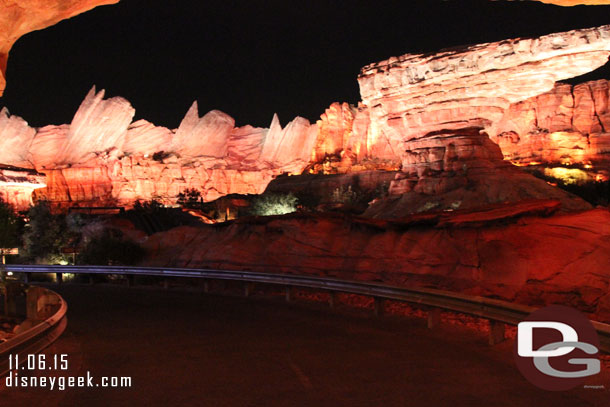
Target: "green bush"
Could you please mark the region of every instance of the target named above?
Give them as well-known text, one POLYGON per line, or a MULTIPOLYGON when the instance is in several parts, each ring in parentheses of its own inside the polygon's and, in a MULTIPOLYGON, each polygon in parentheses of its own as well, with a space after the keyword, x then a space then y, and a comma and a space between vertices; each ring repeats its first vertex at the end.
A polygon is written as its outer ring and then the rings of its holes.
POLYGON ((291 193, 286 194, 274 193, 269 193, 257 197, 253 199, 251 209, 251 214, 258 216, 262 216, 281 215, 291 213, 296 211, 298 200, 296 196, 291 193))

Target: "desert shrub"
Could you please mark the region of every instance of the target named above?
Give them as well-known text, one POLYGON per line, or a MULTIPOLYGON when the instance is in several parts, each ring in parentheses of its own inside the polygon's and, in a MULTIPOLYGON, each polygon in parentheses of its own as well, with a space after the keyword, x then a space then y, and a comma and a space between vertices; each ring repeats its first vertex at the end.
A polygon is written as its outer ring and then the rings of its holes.
POLYGON ((276 193, 269 193, 257 197, 253 199, 251 209, 251 214, 258 216, 262 216, 281 215, 296 212, 298 200, 294 194, 290 193, 286 194, 276 193))
POLYGON ((79 263, 91 265, 133 265, 139 262, 144 256, 144 250, 136 243, 130 240, 124 238, 120 231, 113 229, 106 229, 101 235, 94 237, 88 241, 85 247, 78 257, 79 263))

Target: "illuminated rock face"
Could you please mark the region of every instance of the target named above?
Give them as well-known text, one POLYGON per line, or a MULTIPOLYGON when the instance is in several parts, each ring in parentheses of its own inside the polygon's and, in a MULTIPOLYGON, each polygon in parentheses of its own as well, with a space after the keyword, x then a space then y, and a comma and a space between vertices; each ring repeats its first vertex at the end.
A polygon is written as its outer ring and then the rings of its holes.
MULTIPOLYGON (((364 67, 358 79, 363 103, 370 111, 370 120, 402 156, 402 170, 390 188, 391 193, 399 195, 373 205, 367 213, 372 216, 392 217, 405 212, 417 212, 433 209, 444 210, 532 198, 541 194, 558 195, 548 185, 520 174, 502 162, 502 153, 488 138, 514 104, 551 90, 556 81, 586 73, 606 63, 610 54, 610 25, 597 28, 553 34, 535 39, 517 39, 479 45, 427 55, 404 55, 364 67), (401 210, 390 214, 388 203, 401 210)), ((595 110, 591 97, 581 91, 580 98, 583 107, 573 125, 587 130, 598 129, 592 126, 595 110)), ((565 209, 584 209, 588 205, 564 194, 565 209)), ((567 120, 556 113, 544 118, 553 125, 564 126, 567 120)), ((560 94, 553 100, 540 99, 542 110, 562 99, 560 94)))
POLYGON ((409 54, 366 66, 362 69, 358 79, 363 103, 370 108, 371 121, 376 122, 383 133, 398 144, 422 137, 431 132, 472 127, 486 128, 501 119, 505 111, 510 105, 551 90, 556 81, 587 73, 605 64, 610 56, 610 25, 601 27, 553 34, 533 39, 517 39, 478 45, 426 55, 413 55, 409 54))
POLYGON ((390 197, 372 203, 365 213, 368 217, 388 219, 401 218, 404 214, 480 207, 485 205, 510 202, 515 203, 525 200, 534 199, 554 198, 560 201, 564 210, 581 210, 590 208, 589 204, 522 171, 503 159, 501 149, 479 128, 466 129, 431 133, 425 137, 413 140, 407 143, 401 172, 397 174, 390 186, 390 197))
POLYGON ((205 201, 230 193, 261 193, 276 175, 309 172, 329 174, 379 170, 400 170, 390 188, 391 199, 376 203, 367 213, 371 216, 393 217, 420 211, 451 209, 534 198, 555 197, 563 202, 565 209, 586 209, 587 205, 510 166, 502 156, 518 161, 530 160, 537 156, 546 161, 568 154, 605 158, 608 126, 608 81, 601 81, 572 88, 555 84, 556 80, 588 72, 606 62, 610 53, 610 26, 550 35, 536 39, 520 39, 480 45, 431 55, 407 55, 364 67, 359 78, 363 102, 356 105, 333 103, 314 126, 299 116, 282 128, 276 115, 268 128, 236 127, 233 119, 217 109, 200 116, 195 102, 174 131, 142 120, 132 122, 135 111, 128 101, 119 97, 104 99, 104 91, 90 90, 70 124, 32 129, 21 119, 0 113, 0 162, 34 168, 48 173, 48 187, 37 191, 35 196, 48 199, 60 206, 107 204, 130 206, 136 200, 156 199, 167 204, 175 203, 178 193, 189 187, 200 190, 205 201), (488 133, 504 150, 491 142, 488 133))
POLYGON ((201 118, 199 117, 197 102, 194 102, 182 121, 173 138, 171 150, 183 156, 189 156, 193 157, 202 156, 221 158, 225 156, 227 152, 227 142, 230 134, 235 125, 234 119, 228 115, 220 111, 216 110, 210 111, 201 118))
POLYGON ((5 107, 0 112, 0 163, 5 164, 19 166, 27 166, 31 165, 28 161, 28 154, 29 148, 36 133, 36 130, 28 126, 27 122, 18 116, 11 116, 5 107))
POLYGON ((144 120, 132 122, 135 111, 128 101, 119 97, 104 99, 104 91, 96 92, 94 87, 87 95, 69 125, 47 126, 37 130, 29 127, 23 119, 8 114, 4 109, 0 115, 0 160, 6 164, 24 166, 44 171, 47 176, 47 187, 35 192, 36 199, 48 199, 54 206, 63 208, 75 205, 131 205, 137 200, 155 199, 165 204, 174 204, 178 194, 187 188, 199 189, 206 202, 230 193, 261 194, 273 178, 282 173, 301 173, 308 164, 318 135, 317 127, 299 116, 282 128, 278 116, 274 117, 269 129, 248 126, 236 127, 233 119, 221 111, 211 111, 200 118, 196 103, 190 108, 178 129, 172 130, 154 125, 144 120))
POLYGON ((36 189, 41 188, 45 186, 45 176, 33 170, 4 165, 0 165, 0 198, 4 201, 12 205, 16 210, 20 211, 27 210, 32 202, 32 192, 36 189))
POLYGON ((558 84, 549 92, 510 106, 501 119, 490 129, 492 139, 499 144, 506 159, 522 165, 533 163, 607 164, 610 160, 610 81, 600 80, 572 86, 567 84, 558 84))
POLYGON ((202 196, 205 201, 211 201, 229 193, 258 194, 263 192, 269 182, 278 174, 273 170, 245 170, 209 167, 208 163, 189 159, 183 160, 172 156, 160 162, 141 156, 124 157, 107 162, 99 161, 88 167, 77 167, 49 170, 45 170, 47 177, 47 187, 34 192, 36 199, 47 199, 55 206, 65 208, 73 205, 88 206, 131 206, 137 200, 147 200, 154 199, 166 205, 175 204, 178 194, 188 188, 194 188, 202 192, 202 196))
POLYGON ((93 87, 82 102, 71 123, 65 143, 57 159, 58 164, 79 164, 92 158, 94 154, 113 151, 121 152, 123 146, 127 129, 133 118, 135 111, 128 101, 119 97, 104 100, 105 91, 96 92, 95 87, 93 87))
POLYGON ((266 134, 259 160, 262 163, 268 168, 272 168, 278 166, 285 168, 285 172, 292 173, 301 173, 310 160, 312 150, 318 133, 315 125, 311 126, 308 120, 298 117, 292 121, 282 130, 277 115, 274 115, 272 122, 269 129, 266 134))
POLYGON ((6 84, 5 78, 7 61, 10 50, 17 39, 29 32, 42 29, 101 5, 114 4, 120 0, 2 0, 2 12, 0 16, 0 96, 2 95, 6 84))
POLYGON ((357 107, 344 103, 333 103, 321 116, 317 122, 318 132, 316 144, 311 156, 312 163, 319 164, 312 167, 315 172, 330 173, 344 173, 371 170, 395 170, 400 167, 401 157, 398 145, 394 143, 379 130, 376 122, 371 121, 369 109, 361 104, 357 107))

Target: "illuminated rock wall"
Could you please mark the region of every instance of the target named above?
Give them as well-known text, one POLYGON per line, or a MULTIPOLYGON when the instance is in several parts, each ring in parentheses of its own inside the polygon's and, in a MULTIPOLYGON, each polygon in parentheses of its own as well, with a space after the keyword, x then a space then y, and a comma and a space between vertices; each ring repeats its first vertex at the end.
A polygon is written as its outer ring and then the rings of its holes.
POLYGON ((601 27, 553 34, 534 39, 515 39, 422 55, 409 54, 368 65, 362 69, 358 79, 363 103, 369 107, 371 119, 379 125, 380 130, 398 145, 436 131, 475 127, 485 128, 500 120, 510 105, 551 90, 556 81, 584 74, 604 65, 610 55, 610 25, 601 27))
POLYGON ((507 110, 503 116, 490 130, 492 139, 499 144, 506 159, 521 165, 532 163, 560 163, 606 165, 610 160, 610 81, 600 80, 572 86, 567 84, 557 84, 551 91, 512 105, 507 110))
POLYGON ((567 207, 577 209, 580 205, 522 174, 502 160, 503 156, 519 163, 563 159, 599 161, 606 160, 608 123, 608 80, 575 86, 555 85, 556 80, 588 72, 605 63, 610 55, 610 25, 550 35, 535 39, 517 39, 447 51, 429 55, 406 55, 364 67, 358 79, 363 101, 356 105, 333 103, 314 125, 299 116, 282 128, 276 115, 268 128, 236 127, 232 117, 216 109, 201 116, 194 102, 177 129, 171 130, 143 120, 133 121, 135 110, 127 100, 117 97, 107 99, 94 88, 87 94, 70 124, 32 129, 25 121, 3 110, 0 116, 0 163, 32 168, 48 174, 48 187, 37 191, 35 196, 53 201, 59 206, 108 204, 129 206, 137 200, 156 199, 167 204, 175 203, 178 193, 189 187, 200 190, 206 201, 231 193, 261 193, 276 175, 309 172, 329 174, 377 170, 400 170, 390 189, 394 195, 410 194, 402 206, 406 210, 441 209, 550 196, 563 200, 567 207), (487 134, 504 150, 491 142, 487 134))
POLYGON ((0 165, 0 199, 12 205, 16 210, 20 211, 27 210, 32 202, 32 194, 34 190, 45 186, 45 176, 33 170, 15 167, 0 165))
POLYGON ((304 118, 297 117, 282 128, 276 114, 269 129, 249 126, 237 127, 231 117, 221 111, 211 111, 200 118, 196 102, 190 108, 177 130, 171 130, 143 120, 132 122, 135 111, 128 101, 119 97, 104 99, 104 91, 97 92, 94 87, 84 99, 70 124, 36 129, 29 127, 23 119, 9 115, 5 109, 0 114, 0 163, 28 167, 43 171, 47 176, 47 187, 35 192, 36 199, 46 199, 56 206, 65 208, 74 205, 131 205, 137 200, 155 199, 166 204, 174 204, 179 193, 187 188, 199 189, 206 202, 230 193, 261 194, 274 177, 283 173, 301 173, 309 163, 318 135, 317 127, 304 118))
MULTIPOLYGON (((367 213, 372 216, 390 217, 388 202, 392 208, 401 208, 400 213, 430 210, 445 210, 533 198, 540 194, 557 195, 549 186, 521 175, 502 163, 502 152, 489 141, 487 134, 497 134, 496 128, 514 104, 552 90, 556 81, 587 73, 606 63, 610 54, 610 25, 595 28, 559 33, 531 39, 514 39, 421 55, 404 55, 366 66, 362 69, 358 79, 363 103, 369 109, 370 121, 402 157, 402 167, 390 189, 393 194, 402 196, 378 202, 367 213)), ((595 110, 591 95, 580 91, 579 98, 582 107, 572 121, 574 126, 591 131, 599 130, 593 123, 595 110)), ((546 119, 561 127, 566 126, 566 120, 559 112, 546 119)), ((561 199, 566 208, 576 209, 580 207, 566 195, 561 199)), ((546 99, 542 97, 539 102, 545 108, 546 99)))

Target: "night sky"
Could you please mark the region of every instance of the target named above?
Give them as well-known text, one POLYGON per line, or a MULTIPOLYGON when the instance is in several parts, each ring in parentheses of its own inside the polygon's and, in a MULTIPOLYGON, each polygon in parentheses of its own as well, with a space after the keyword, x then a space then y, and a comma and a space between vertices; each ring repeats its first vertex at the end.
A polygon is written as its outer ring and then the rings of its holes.
MULTIPOLYGON (((275 111, 279 114, 282 126, 299 114, 313 121, 335 100, 356 103, 360 98, 356 78, 362 66, 396 55, 437 50, 458 45, 495 41, 507 38, 544 35, 553 32, 610 24, 610 6, 559 7, 535 2, 406 0, 394 1, 325 0, 207 1, 122 0, 118 5, 100 7, 44 30, 31 33, 18 40, 11 52, 8 64, 6 91, 0 102, 34 126, 69 123, 79 104, 92 85, 106 89, 108 96, 124 96, 136 107, 136 116, 170 128, 176 128, 193 100, 199 100, 200 114, 218 108, 234 117, 238 125, 268 126, 275 111)), ((573 82, 610 77, 610 66, 606 66, 573 82)))

